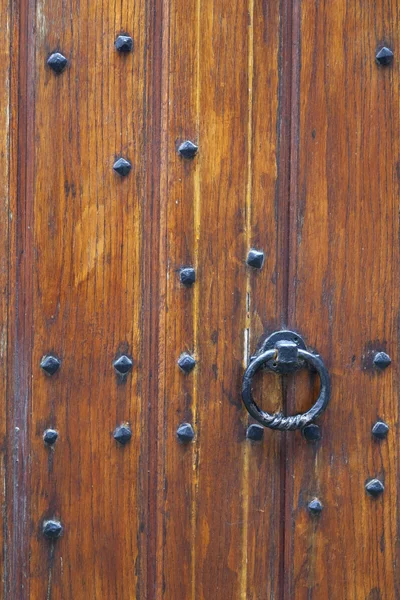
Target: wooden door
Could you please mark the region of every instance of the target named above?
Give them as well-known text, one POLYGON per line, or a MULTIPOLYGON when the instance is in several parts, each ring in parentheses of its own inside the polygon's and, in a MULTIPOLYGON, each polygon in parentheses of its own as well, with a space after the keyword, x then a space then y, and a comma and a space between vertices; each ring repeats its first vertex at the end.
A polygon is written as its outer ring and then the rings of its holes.
MULTIPOLYGON (((400 10, 396 0, 245 0, 19 0, 1 0, 0 121, 0 374, 2 597, 7 599, 92 600, 392 600, 400 598, 399 541, 399 403, 398 382, 400 286, 399 203, 399 84, 400 10), (320 439, 308 441, 302 432, 255 427, 240 397, 244 373, 270 333, 288 328, 302 336, 309 351, 320 354, 331 379, 331 397, 327 409, 317 421, 320 439)), ((289 376, 265 372, 254 379, 254 396, 265 411, 293 415, 307 411, 320 394, 317 374, 304 369, 289 376)))

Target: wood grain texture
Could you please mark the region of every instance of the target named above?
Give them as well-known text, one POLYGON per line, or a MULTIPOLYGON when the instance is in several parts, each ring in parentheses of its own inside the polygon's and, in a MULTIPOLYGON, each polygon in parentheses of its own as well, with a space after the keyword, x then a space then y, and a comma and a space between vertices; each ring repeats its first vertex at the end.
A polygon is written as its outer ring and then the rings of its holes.
POLYGON ((148 318, 149 294, 144 288, 142 272, 148 272, 149 254, 143 255, 150 245, 144 238, 147 193, 147 119, 151 119, 147 70, 150 21, 149 4, 60 2, 36 2, 27 42, 34 48, 29 66, 32 71, 31 124, 26 137, 31 178, 25 195, 31 208, 25 234, 28 266, 32 274, 22 282, 29 304, 32 347, 27 349, 30 396, 29 407, 29 492, 30 564, 25 598, 109 598, 146 597, 147 535, 148 423, 147 396, 149 373, 146 362, 148 340, 144 338, 144 320, 148 318), (44 518, 61 518, 65 535, 54 546, 42 537, 41 529, 44 518), (122 382, 113 370, 112 361, 123 352, 134 357, 134 370, 122 382), (39 368, 41 357, 49 352, 61 357, 61 370, 49 379, 39 368), (47 56, 57 49, 70 61, 66 71, 57 77, 46 65, 47 56), (134 36, 135 52, 121 56, 114 48, 114 40, 122 30, 134 36), (131 443, 122 448, 113 440, 113 429, 122 422, 129 422, 133 432, 131 443), (124 180, 112 171, 113 162, 120 155, 132 161, 132 172, 124 180), (41 437, 48 426, 59 430, 59 439, 53 449, 46 448, 41 437))
MULTIPOLYGON (((376 48, 384 43, 397 50, 399 46, 399 7, 397 2, 302 2, 294 3, 298 16, 292 79, 298 84, 294 104, 292 195, 290 302, 290 324, 304 333, 307 342, 321 353, 330 370, 333 390, 330 406, 321 422, 323 439, 316 448, 302 443, 299 434, 289 439, 288 488, 285 598, 308 599, 394 599, 399 597, 398 549, 398 423, 399 199, 398 163, 399 149, 399 62, 388 68, 379 68, 375 62, 376 48), (389 369, 381 373, 372 367, 373 353, 385 349, 394 361, 389 369), (363 490, 366 480, 375 477, 382 479, 386 489, 382 496, 374 500, 363 490), (378 418, 384 419, 391 428, 387 441, 378 442, 371 436, 371 428, 378 418), (319 520, 307 515, 306 504, 317 495, 326 506, 319 520)), ((291 410, 306 408, 313 390, 302 381, 291 400, 291 410)))
MULTIPOLYGON (((144 1, 23 0, 16 6, 3 0, 0 22, 5 41, 0 50, 0 151, 4 173, 0 185, 0 394, 2 408, 0 470, 2 478, 0 544, 4 598, 182 600, 321 600, 393 600, 400 597, 398 530, 398 389, 399 140, 399 67, 379 68, 374 61, 376 48, 383 44, 398 49, 399 9, 396 0, 316 2, 309 0, 158 0, 144 1), (333 396, 321 423, 323 438, 317 445, 307 444, 300 434, 265 430, 262 443, 245 440, 249 419, 239 396, 244 368, 267 334, 286 325, 298 330, 323 357, 332 376, 333 396), (61 518, 65 534, 54 544, 42 537, 43 520, 61 518), (111 365, 121 352, 133 356, 134 370, 122 382, 111 365), (46 352, 59 356, 63 364, 56 375, 47 378, 38 365, 46 352), (59 49, 69 60, 66 71, 57 77, 46 65, 47 56, 59 49), (134 36, 134 52, 123 56, 115 51, 114 40, 121 31, 134 36), (128 421, 134 435, 123 448, 112 439, 115 426, 128 421), (365 481, 374 476, 385 482, 385 493, 374 501, 364 490, 365 481), (392 358, 392 367, 381 373, 372 367, 373 353, 385 349, 392 358), (186 446, 177 440, 176 429, 183 421, 193 424, 196 439, 186 446), (387 441, 373 440, 370 428, 379 417, 391 426, 387 441), (260 271, 245 265, 250 247, 265 251, 265 263, 260 271), (130 159, 133 169, 126 179, 115 174, 111 167, 119 155, 130 159), (178 154, 178 145, 187 139, 199 144, 199 153, 189 161, 178 154), (187 376, 176 365, 182 351, 194 355, 197 367, 187 376), (183 287, 178 274, 184 265, 196 268, 196 284, 183 287), (43 431, 51 425, 61 434, 54 448, 44 446, 43 431), (320 518, 311 518, 306 505, 316 496, 325 504, 320 518)), ((303 372, 285 381, 267 373, 257 376, 255 395, 263 408, 291 413, 306 409, 319 391, 313 376, 303 372)))
MULTIPOLYGON (((165 316, 161 315, 165 334, 165 393, 160 419, 160 476, 158 496, 159 512, 159 551, 164 558, 159 563, 157 597, 209 599, 217 597, 244 598, 274 597, 279 587, 281 528, 280 512, 281 438, 267 432, 263 443, 252 444, 245 439, 248 420, 242 409, 240 394, 242 370, 264 332, 282 318, 283 280, 279 278, 287 211, 280 208, 280 147, 284 131, 279 122, 281 83, 279 75, 279 52, 282 42, 280 3, 250 2, 245 8, 241 3, 194 1, 184 3, 176 1, 166 3, 165 10, 163 120, 165 124, 162 205, 166 260, 165 316), (266 251, 266 263, 260 273, 247 267, 245 261, 250 246, 266 251), (176 441, 176 427, 183 422, 193 423, 196 439, 187 447, 176 441), (177 155, 177 146, 188 138, 199 145, 199 154, 188 161, 177 155), (192 353, 198 362, 192 374, 184 375, 176 364, 182 351, 192 353), (187 289, 178 281, 181 266, 196 267, 196 285, 187 289)), ((281 391, 278 380, 268 382, 270 407, 280 405, 281 391)))

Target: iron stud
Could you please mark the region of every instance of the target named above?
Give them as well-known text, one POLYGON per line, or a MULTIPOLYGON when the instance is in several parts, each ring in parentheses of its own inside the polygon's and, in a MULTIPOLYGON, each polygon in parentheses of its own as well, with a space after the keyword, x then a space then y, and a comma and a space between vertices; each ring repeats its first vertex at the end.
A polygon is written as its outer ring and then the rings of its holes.
POLYGON ((132 370, 133 366, 133 360, 129 357, 125 355, 121 355, 118 359, 114 361, 113 366, 115 370, 116 370, 118 374, 123 376, 130 372, 132 370))
POLYGON ((66 67, 68 62, 66 57, 64 56, 59 52, 56 52, 51 54, 47 61, 47 64, 57 75, 62 73, 66 67))
POLYGON ((196 279, 196 273, 194 268, 190 267, 185 267, 180 270, 180 280, 183 285, 190 286, 194 284, 196 279))
POLYGON ((251 424, 247 429, 246 436, 247 439, 254 442, 262 440, 264 435, 264 427, 260 425, 255 424, 251 424))
POLYGON ((251 267, 257 269, 261 269, 263 265, 264 261, 264 252, 256 250, 257 249, 251 249, 248 254, 247 259, 247 264, 251 267))
POLYGON ((42 359, 40 365, 40 366, 45 373, 50 376, 54 375, 57 372, 61 365, 61 361, 56 357, 51 355, 45 355, 42 359))
POLYGON ((178 365, 181 370, 186 374, 189 374, 194 368, 196 364, 196 363, 195 359, 191 355, 187 353, 184 353, 179 357, 178 361, 178 365))
POLYGON ((128 175, 132 167, 131 163, 125 159, 121 157, 114 163, 113 167, 114 171, 122 177, 124 177, 128 175))
POLYGON ((176 433, 179 440, 184 443, 188 443, 192 441, 194 441, 193 440, 195 436, 194 430, 191 424, 187 423, 182 423, 178 428, 176 433))
POLYGON ((59 520, 46 520, 43 524, 43 535, 47 538, 53 540, 57 539, 62 535, 63 531, 63 527, 59 520))
POLYGON ((58 433, 56 430, 52 429, 46 429, 43 435, 43 438, 44 442, 48 445, 54 445, 58 438, 58 433))
POLYGON ((180 144, 179 148, 178 149, 179 154, 185 158, 189 159, 194 158, 198 151, 198 146, 191 141, 187 140, 180 144))
POLYGON ((132 37, 125 35, 120 35, 116 38, 115 42, 115 46, 117 51, 123 53, 128 53, 132 51, 133 49, 133 41, 132 37))
POLYGON ((383 370, 387 368, 391 363, 391 359, 387 353, 383 352, 378 352, 375 356, 373 360, 373 363, 375 367, 381 370, 383 370))
POLYGON ((125 424, 118 426, 114 431, 113 435, 114 439, 122 445, 126 444, 130 441, 132 437, 132 433, 131 429, 128 424, 125 424))
POLYGON ((386 47, 382 47, 377 53, 375 58, 377 63, 382 66, 386 66, 390 65, 393 61, 394 57, 393 51, 386 47))
POLYGON ((385 439, 387 436, 389 429, 389 427, 385 422, 381 421, 377 421, 374 425, 372 429, 372 433, 376 438, 381 439, 385 439))
POLYGON ((384 489, 384 485, 383 484, 380 480, 376 479, 373 479, 366 483, 365 488, 366 490, 371 496, 376 497, 383 493, 384 489))
POLYGON ((319 441, 321 438, 321 434, 320 427, 317 425, 312 423, 308 425, 307 425, 302 429, 302 433, 304 437, 307 441, 312 442, 319 441))
POLYGON ((314 498, 308 505, 308 509, 311 513, 316 515, 321 513, 323 509, 323 505, 322 504, 318 498, 314 498))

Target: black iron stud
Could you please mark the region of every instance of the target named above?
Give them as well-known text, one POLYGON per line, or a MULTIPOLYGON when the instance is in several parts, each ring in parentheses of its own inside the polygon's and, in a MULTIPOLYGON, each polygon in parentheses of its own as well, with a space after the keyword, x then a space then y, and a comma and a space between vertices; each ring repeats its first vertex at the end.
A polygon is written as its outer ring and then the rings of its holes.
POLYGON ((188 443, 192 441, 194 441, 193 440, 195 436, 194 430, 191 424, 187 423, 182 423, 178 428, 176 433, 179 440, 184 443, 188 443))
POLYGON ((381 439, 385 439, 387 436, 389 429, 389 427, 385 422, 381 421, 377 421, 374 425, 372 429, 372 433, 376 438, 381 439))
POLYGON ((260 441, 263 439, 264 433, 264 429, 265 428, 260 425, 255 424, 251 424, 248 428, 246 433, 246 437, 248 440, 256 442, 256 441, 260 441))
POLYGON ((51 54, 47 61, 47 65, 52 69, 54 73, 59 74, 63 72, 67 65, 68 61, 66 57, 64 56, 59 52, 54 52, 56 53, 51 54))
POLYGON ((261 269, 263 265, 264 261, 264 252, 256 250, 257 249, 251 249, 248 254, 247 259, 247 264, 252 267, 256 269, 261 269))
POLYGON ((376 497, 383 493, 384 489, 384 485, 383 484, 380 480, 376 479, 373 479, 366 483, 365 488, 366 490, 371 496, 376 497))
POLYGON ((133 41, 132 37, 125 35, 119 35, 115 41, 115 46, 117 51, 123 53, 128 53, 132 51, 133 49, 133 41))
POLYGON ((185 158, 189 159, 194 158, 198 151, 198 146, 191 141, 187 140, 180 144, 179 148, 178 149, 179 154, 185 158))
POLYGON ((184 373, 189 374, 194 368, 196 364, 196 363, 195 359, 191 355, 187 353, 183 353, 179 358, 178 361, 178 365, 179 367, 184 373))
POLYGON ((391 64, 393 62, 394 56, 393 51, 387 47, 383 47, 377 52, 376 57, 376 61, 379 65, 383 66, 387 66, 391 64))
POLYGON ((196 273, 194 268, 190 267, 185 267, 180 270, 180 279, 181 283, 187 286, 190 286, 194 284, 196 279, 196 273))
POLYGON ((45 373, 50 376, 54 375, 61 365, 61 361, 56 357, 51 355, 45 355, 42 359, 40 365, 40 366, 45 373))
POLYGON ((113 366, 119 375, 125 375, 131 371, 133 367, 133 360, 129 357, 125 355, 121 355, 118 359, 114 361, 113 366))
POLYGON ((121 157, 114 163, 113 167, 114 171, 122 177, 124 177, 128 175, 132 167, 131 163, 125 159, 121 157))
POLYGON ((383 370, 387 368, 391 363, 391 359, 387 353, 383 352, 378 352, 375 356, 373 360, 373 363, 375 367, 381 370, 383 370))
POLYGON ((302 433, 305 439, 310 442, 315 442, 320 440, 321 438, 321 431, 319 426, 313 423, 308 425, 303 428, 302 433))
POLYGON ((321 513, 323 509, 323 505, 319 499, 315 498, 308 504, 308 509, 311 513, 316 515, 321 513))
POLYGON ((58 438, 58 433, 56 430, 52 429, 46 429, 43 435, 43 439, 46 444, 51 445, 55 444, 58 438))
POLYGON ((53 540, 57 539, 62 535, 63 531, 63 527, 59 520, 48 520, 44 521, 43 526, 43 535, 47 538, 53 540))
POLYGON ((113 435, 114 439, 122 445, 126 444, 130 441, 132 437, 132 433, 131 429, 128 424, 122 424, 115 429, 113 435))

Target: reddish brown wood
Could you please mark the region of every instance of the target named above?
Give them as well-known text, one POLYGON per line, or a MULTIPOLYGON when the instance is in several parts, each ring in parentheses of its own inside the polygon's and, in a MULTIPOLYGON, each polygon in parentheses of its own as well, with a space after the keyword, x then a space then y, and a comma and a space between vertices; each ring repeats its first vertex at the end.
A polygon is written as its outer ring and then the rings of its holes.
MULTIPOLYGON (((398 63, 387 69, 375 65, 376 48, 384 42, 396 50, 399 45, 399 15, 397 2, 327 2, 319 4, 302 1, 294 4, 298 15, 298 44, 292 76, 298 83, 293 108, 295 117, 291 204, 293 208, 291 226, 290 324, 304 333, 308 343, 319 351, 326 361, 332 376, 332 397, 330 407, 321 422, 323 438, 316 448, 303 443, 298 434, 289 438, 287 504, 285 598, 308 599, 398 598, 399 594, 398 553, 398 340, 399 188, 398 184, 399 126, 398 103, 399 92, 398 63), (366 480, 373 477, 383 479, 386 489, 382 496, 374 501, 364 490, 366 480), (371 429, 378 417, 387 421, 391 428, 387 441, 377 442, 372 438, 371 429), (371 366, 372 354, 385 349, 392 358, 392 366, 381 373, 371 366), (325 507, 320 519, 310 518, 305 506, 315 496, 319 496, 325 507)), ((290 406, 299 411, 309 404, 312 391, 304 380, 290 406)))

